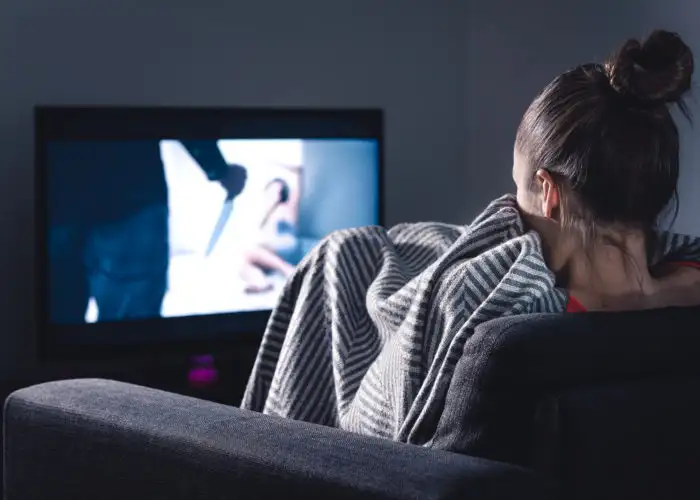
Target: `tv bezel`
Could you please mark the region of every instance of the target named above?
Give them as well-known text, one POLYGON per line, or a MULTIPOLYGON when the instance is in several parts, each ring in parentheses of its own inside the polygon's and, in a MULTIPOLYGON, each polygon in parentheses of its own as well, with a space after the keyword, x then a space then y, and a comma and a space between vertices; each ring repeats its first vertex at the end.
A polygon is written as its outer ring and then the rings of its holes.
MULTIPOLYGON (((219 334, 205 339, 192 336, 178 338, 158 337, 121 344, 110 341, 102 343, 63 342, 52 330, 48 309, 48 270, 47 239, 48 219, 46 171, 48 167, 45 149, 48 140, 57 136, 49 127, 71 120, 82 120, 87 123, 98 118, 116 123, 136 125, 147 117, 152 120, 180 120, 169 123, 171 127, 194 121, 218 124, 225 130, 216 136, 223 138, 355 138, 351 135, 301 133, 294 137, 255 132, 255 125, 263 131, 270 120, 298 121, 313 129, 313 122, 334 120, 366 121, 372 137, 378 141, 378 224, 384 225, 384 112, 378 108, 252 107, 156 106, 54 105, 36 105, 34 109, 34 180, 35 212, 35 298, 38 359, 44 363, 74 361, 115 360, 136 360, 168 355, 230 352, 259 345, 270 311, 260 311, 209 315, 131 320, 122 323, 124 328, 161 328, 168 323, 177 322, 183 330, 190 324, 193 329, 201 329, 209 323, 212 330, 215 324, 235 315, 245 315, 251 324, 250 331, 233 335, 219 334), (247 128, 234 135, 230 131, 237 124, 247 128), (240 125, 247 120, 247 125, 240 125)), ((197 133, 191 130, 186 133, 167 133, 161 138, 213 138, 211 133, 197 133)), ((138 131, 130 128, 124 140, 137 139, 138 131)), ((145 134, 152 138, 152 131, 141 130, 145 134)))

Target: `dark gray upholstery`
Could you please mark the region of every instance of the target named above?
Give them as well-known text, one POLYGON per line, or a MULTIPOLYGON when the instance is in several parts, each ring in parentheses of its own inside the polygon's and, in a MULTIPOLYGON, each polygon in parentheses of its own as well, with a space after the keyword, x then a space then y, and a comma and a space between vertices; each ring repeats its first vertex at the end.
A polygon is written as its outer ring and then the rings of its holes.
POLYGON ((621 383, 604 386, 567 391, 558 398, 557 409, 559 424, 556 446, 555 473, 566 486, 567 498, 611 500, 620 498, 689 500, 700 498, 700 483, 697 476, 700 463, 700 378, 674 378, 621 383))
POLYGON ((433 447, 523 465, 551 474, 563 487, 564 499, 621 499, 700 498, 700 490, 694 474, 700 462, 700 307, 625 313, 594 313, 555 315, 537 315, 503 318, 482 325, 467 343, 446 398, 446 406, 457 411, 442 413, 433 447))
POLYGON ((7 401, 5 411, 5 461, 6 500, 195 499, 375 499, 546 499, 544 482, 524 469, 475 458, 346 433, 339 430, 274 418, 221 405, 136 386, 101 380, 77 380, 42 384, 15 392, 7 401))

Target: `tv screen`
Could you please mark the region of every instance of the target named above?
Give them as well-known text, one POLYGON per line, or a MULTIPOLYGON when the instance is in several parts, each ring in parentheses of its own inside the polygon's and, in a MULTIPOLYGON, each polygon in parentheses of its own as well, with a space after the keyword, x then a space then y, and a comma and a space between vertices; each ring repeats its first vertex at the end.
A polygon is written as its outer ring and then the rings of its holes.
POLYGON ((35 114, 40 330, 44 357, 52 358, 153 348, 217 349, 258 341, 285 282, 301 259, 325 236, 334 230, 381 223, 382 112, 375 110, 344 110, 38 107, 35 114))

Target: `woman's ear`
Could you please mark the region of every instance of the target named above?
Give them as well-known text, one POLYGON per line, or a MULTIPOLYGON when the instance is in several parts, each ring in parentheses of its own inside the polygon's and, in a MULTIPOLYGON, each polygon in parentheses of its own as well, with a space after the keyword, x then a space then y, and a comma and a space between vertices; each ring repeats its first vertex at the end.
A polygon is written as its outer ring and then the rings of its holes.
POLYGON ((544 217, 552 219, 557 219, 558 209, 560 205, 560 198, 558 189, 550 173, 540 168, 535 175, 535 180, 540 187, 541 199, 539 200, 541 204, 541 212, 544 217))

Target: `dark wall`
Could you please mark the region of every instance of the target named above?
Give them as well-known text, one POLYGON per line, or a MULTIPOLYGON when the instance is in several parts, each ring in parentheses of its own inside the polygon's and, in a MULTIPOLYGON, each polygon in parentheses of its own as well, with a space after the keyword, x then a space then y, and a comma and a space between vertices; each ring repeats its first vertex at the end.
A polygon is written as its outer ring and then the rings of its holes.
POLYGON ((72 104, 273 105, 383 107, 387 114, 387 215, 389 222, 421 218, 440 219, 455 217, 461 206, 457 186, 464 185, 465 173, 454 168, 464 164, 465 75, 464 70, 464 24, 466 4, 459 0, 363 0, 341 1, 313 0, 202 0, 198 2, 171 0, 2 0, 0 8, 0 230, 5 239, 0 256, 0 325, 0 375, 33 371, 32 237, 32 141, 31 108, 36 103, 72 104), (441 203, 429 203, 430 194, 442 192, 441 203))

